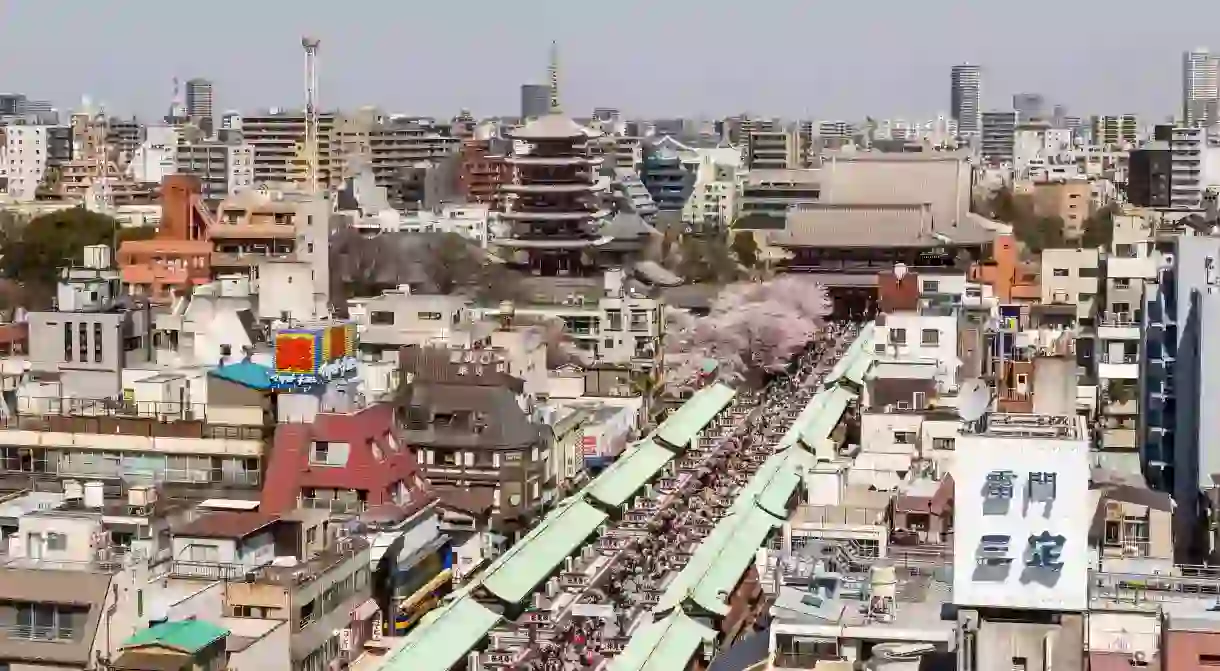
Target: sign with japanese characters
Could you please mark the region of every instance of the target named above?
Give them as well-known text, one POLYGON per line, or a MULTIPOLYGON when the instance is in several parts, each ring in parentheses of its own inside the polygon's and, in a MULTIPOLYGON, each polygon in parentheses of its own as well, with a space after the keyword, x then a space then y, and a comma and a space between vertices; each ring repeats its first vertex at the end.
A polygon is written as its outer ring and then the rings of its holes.
POLYGON ((274 368, 271 378, 273 387, 279 389, 307 389, 323 385, 332 380, 349 378, 355 375, 357 366, 354 323, 343 323, 307 328, 296 328, 277 331, 273 336, 274 350, 274 368))

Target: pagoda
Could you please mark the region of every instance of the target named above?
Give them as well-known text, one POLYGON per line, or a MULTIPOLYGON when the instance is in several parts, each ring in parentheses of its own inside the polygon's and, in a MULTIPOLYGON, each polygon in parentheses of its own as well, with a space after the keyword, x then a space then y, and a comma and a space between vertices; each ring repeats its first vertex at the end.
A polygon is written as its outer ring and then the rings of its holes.
POLYGON ((601 134, 581 126, 562 114, 552 113, 530 122, 512 133, 514 152, 506 160, 512 168, 512 181, 501 186, 505 199, 505 210, 501 216, 508 226, 509 235, 496 241, 506 252, 507 260, 538 275, 586 275, 597 271, 596 248, 612 240, 601 231, 611 212, 604 207, 603 192, 607 184, 597 176, 603 158, 592 156, 589 141, 601 134))

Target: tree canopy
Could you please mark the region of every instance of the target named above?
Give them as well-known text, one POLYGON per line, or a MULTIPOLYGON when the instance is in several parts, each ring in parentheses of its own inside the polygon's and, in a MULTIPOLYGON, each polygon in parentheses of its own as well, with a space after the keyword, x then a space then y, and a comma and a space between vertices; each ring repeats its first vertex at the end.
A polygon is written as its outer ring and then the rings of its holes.
POLYGON ((152 238, 157 230, 153 227, 120 228, 115 218, 79 207, 52 212, 36 217, 23 224, 14 220, 5 220, 0 236, 0 275, 22 285, 34 306, 49 302, 61 268, 72 263, 83 263, 83 247, 101 244, 112 246, 127 240, 152 238))
POLYGON ((732 250, 738 262, 743 266, 747 268, 752 268, 756 266, 759 260, 759 247, 752 232, 748 231, 740 231, 734 234, 731 245, 732 250))

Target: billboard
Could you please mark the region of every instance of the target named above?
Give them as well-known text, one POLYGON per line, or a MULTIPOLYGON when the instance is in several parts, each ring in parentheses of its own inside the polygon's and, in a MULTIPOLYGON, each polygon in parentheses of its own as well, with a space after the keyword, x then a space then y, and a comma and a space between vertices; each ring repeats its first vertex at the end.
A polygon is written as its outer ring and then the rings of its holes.
POLYGON ((284 329, 273 333, 274 355, 274 368, 271 378, 273 387, 279 389, 306 389, 322 385, 332 380, 354 377, 357 368, 355 326, 352 322, 312 327, 284 329))

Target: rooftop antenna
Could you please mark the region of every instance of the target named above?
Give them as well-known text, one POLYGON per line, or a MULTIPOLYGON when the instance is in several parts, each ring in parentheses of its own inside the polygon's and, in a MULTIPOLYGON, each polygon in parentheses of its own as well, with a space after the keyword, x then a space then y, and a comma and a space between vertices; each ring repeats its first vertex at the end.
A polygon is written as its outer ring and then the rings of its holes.
POLYGON ((967 424, 973 424, 983 417, 991 403, 991 395, 990 390, 980 378, 972 378, 963 382, 958 396, 957 413, 960 419, 967 424))
POLYGON ((307 164, 306 185, 309 193, 315 192, 318 187, 318 132, 319 124, 316 98, 318 86, 316 59, 321 40, 306 35, 300 41, 305 53, 305 156, 307 164))

